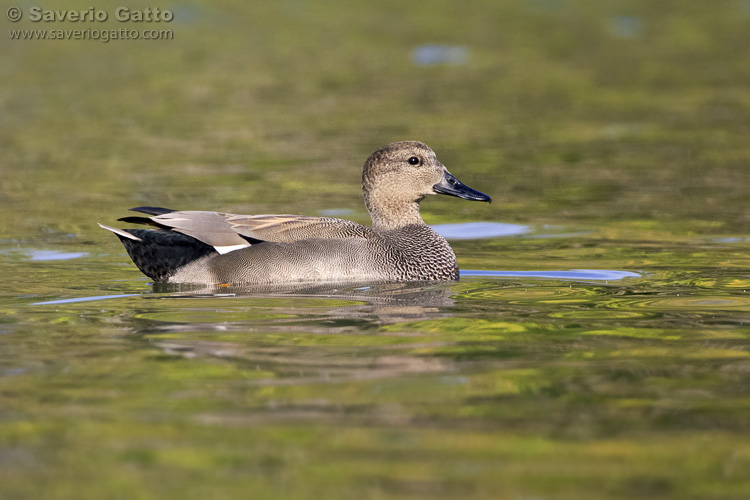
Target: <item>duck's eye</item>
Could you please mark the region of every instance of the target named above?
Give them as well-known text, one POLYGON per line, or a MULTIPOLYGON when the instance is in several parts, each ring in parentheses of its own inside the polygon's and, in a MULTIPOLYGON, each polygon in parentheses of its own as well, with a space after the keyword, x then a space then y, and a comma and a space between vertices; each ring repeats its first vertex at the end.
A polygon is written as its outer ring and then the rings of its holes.
POLYGON ((418 165, 422 162, 421 161, 418 157, 414 156, 413 156, 408 159, 408 163, 411 165, 418 165))

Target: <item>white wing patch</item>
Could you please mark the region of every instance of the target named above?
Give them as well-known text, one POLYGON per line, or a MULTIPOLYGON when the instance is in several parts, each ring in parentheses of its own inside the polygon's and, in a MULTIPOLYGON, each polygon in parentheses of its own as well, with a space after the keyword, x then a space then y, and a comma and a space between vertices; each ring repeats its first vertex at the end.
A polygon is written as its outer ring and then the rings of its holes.
POLYGON ((224 254, 237 250, 251 246, 250 244, 238 244, 240 245, 219 246, 215 246, 213 247, 218 253, 223 255, 224 254))

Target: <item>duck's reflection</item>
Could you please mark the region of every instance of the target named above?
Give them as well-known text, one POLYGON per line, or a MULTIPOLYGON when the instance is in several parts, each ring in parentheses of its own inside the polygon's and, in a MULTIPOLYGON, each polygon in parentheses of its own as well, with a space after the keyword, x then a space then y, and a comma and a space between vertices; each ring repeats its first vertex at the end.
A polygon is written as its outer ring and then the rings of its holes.
POLYGON ((237 363, 268 375, 252 379, 254 384, 282 385, 392 377, 402 374, 442 372, 452 369, 450 360, 418 355, 417 351, 446 345, 445 341, 423 338, 423 332, 405 326, 414 322, 438 320, 451 317, 456 283, 321 284, 317 283, 267 287, 192 287, 162 284, 155 287, 149 306, 131 318, 131 332, 146 337, 165 354, 190 358, 218 358, 237 363))
POLYGON ((317 321, 323 313, 331 321, 353 319, 367 319, 382 324, 388 324, 423 319, 428 316, 432 318, 451 316, 449 308, 455 304, 453 283, 429 283, 411 282, 409 283, 345 284, 327 283, 251 286, 198 286, 163 284, 154 284, 155 299, 219 299, 223 298, 244 299, 278 299, 274 302, 265 304, 299 318, 312 316, 317 321), (334 306, 325 308, 313 307, 305 299, 317 299, 334 302, 334 306), (344 300, 348 305, 337 305, 344 300))

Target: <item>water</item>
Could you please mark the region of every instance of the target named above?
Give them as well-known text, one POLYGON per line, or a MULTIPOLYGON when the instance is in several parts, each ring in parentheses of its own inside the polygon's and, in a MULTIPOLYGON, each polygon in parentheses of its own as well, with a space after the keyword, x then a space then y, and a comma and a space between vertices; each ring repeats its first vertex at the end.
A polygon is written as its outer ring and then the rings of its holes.
POLYGON ((524 225, 490 222, 471 222, 467 223, 445 224, 436 224, 431 227, 444 237, 451 240, 460 239, 475 239, 506 236, 512 236, 531 232, 531 228, 524 225))
POLYGON ((469 55, 466 47, 456 46, 432 45, 421 45, 413 49, 412 54, 412 59, 416 65, 425 66, 445 64, 456 65, 461 65, 466 63, 469 59, 469 55))
MULTIPOLYGON (((129 491, 195 497, 194 487, 239 497, 241 488, 304 497, 308 489, 337 496, 356 491, 396 497, 440 494, 448 497, 483 496, 480 490, 507 491, 508 483, 551 499, 558 491, 592 496, 602 478, 615 485, 613 497, 643 491, 668 494, 718 478, 744 488, 747 458, 736 440, 747 432, 749 281, 746 273, 720 269, 665 270, 643 265, 637 272, 608 269, 527 271, 463 270, 460 282, 431 284, 304 284, 283 287, 214 289, 151 285, 131 268, 122 252, 94 253, 75 260, 47 261, 47 267, 11 266, 10 282, 26 282, 22 290, 4 292, 4 320, 0 327, 3 399, 4 487, 13 497, 21 492, 44 493, 53 487, 94 497, 124 483, 129 491), (93 270, 106 275, 96 280, 71 280, 93 270), (560 469, 576 472, 576 483, 561 480, 560 469), (30 484, 20 478, 32 472, 44 479, 30 484), (688 479, 680 472, 684 466, 693 471, 688 479)), ((511 246, 539 240, 522 236, 505 240, 511 246)))
MULTIPOLYGON (((0 499, 237 498, 737 499, 750 497, 750 239, 748 129, 746 1, 667 10, 656 3, 537 1, 397 8, 373 1, 356 7, 288 2, 238 6, 176 6, 172 41, 12 41, 0 58, 0 270, 0 499), (424 219, 450 239, 463 273, 458 283, 335 283, 256 287, 154 286, 131 264, 117 238, 98 228, 142 205, 248 213, 324 214, 367 223, 360 192, 360 165, 376 147, 400 139, 423 139, 458 179, 494 197, 491 205, 435 196, 422 202, 424 219)), ((23 18, 18 28, 38 28, 23 18)))

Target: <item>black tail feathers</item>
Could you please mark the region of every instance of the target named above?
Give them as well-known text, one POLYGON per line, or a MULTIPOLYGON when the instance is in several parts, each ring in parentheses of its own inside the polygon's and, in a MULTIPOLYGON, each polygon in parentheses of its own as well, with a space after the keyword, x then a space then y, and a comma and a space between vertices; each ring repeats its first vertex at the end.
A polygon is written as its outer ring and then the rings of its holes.
POLYGON ((174 231, 139 229, 128 229, 123 231, 138 238, 132 239, 120 234, 114 233, 119 237, 131 259, 144 274, 155 281, 166 281, 180 268, 191 262, 211 254, 218 254, 214 248, 191 237, 174 231))

